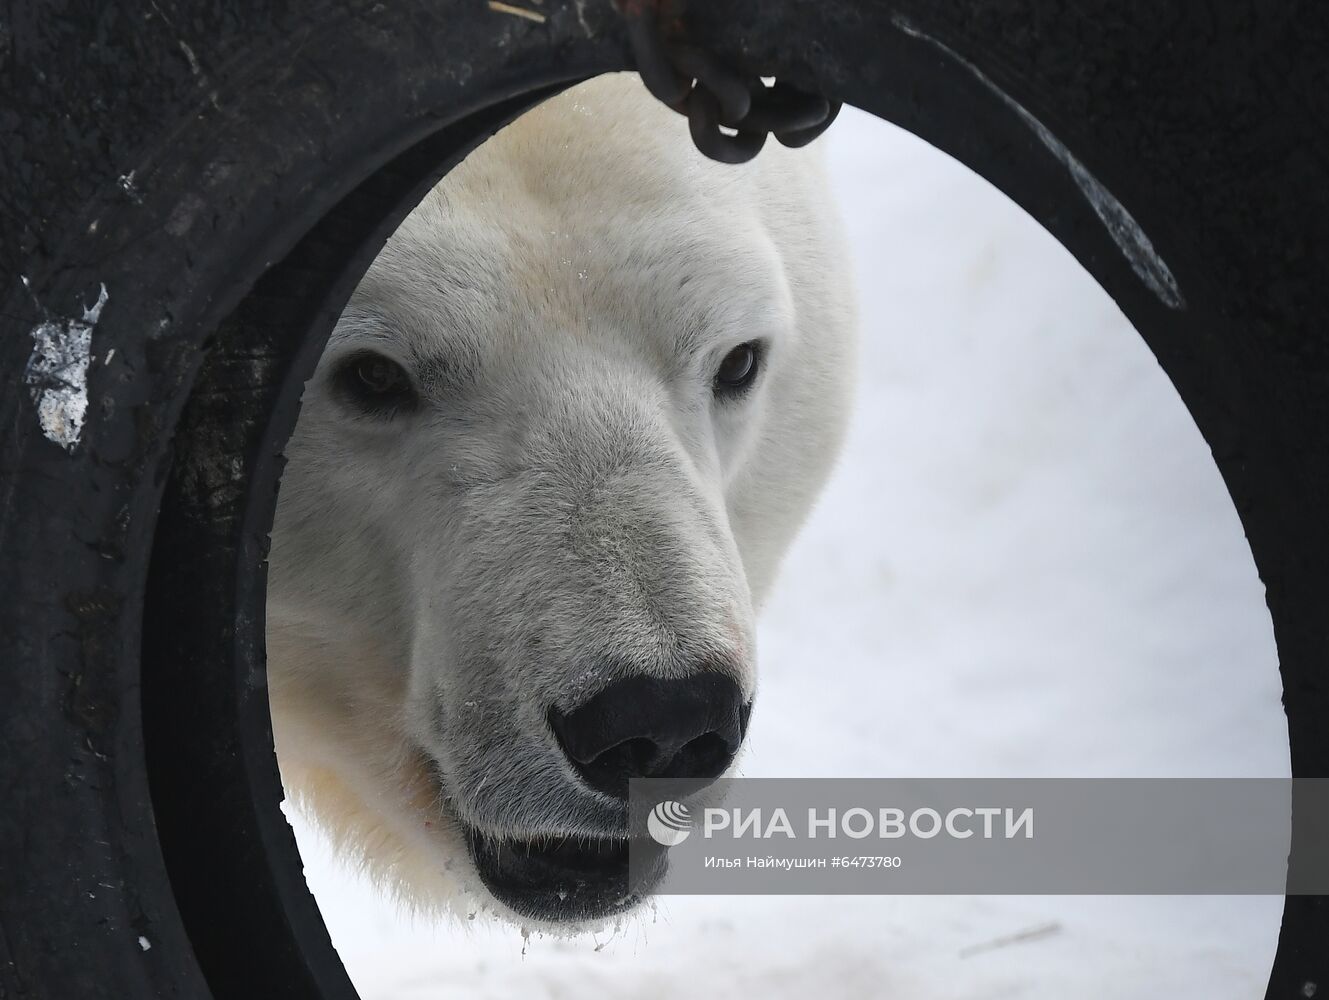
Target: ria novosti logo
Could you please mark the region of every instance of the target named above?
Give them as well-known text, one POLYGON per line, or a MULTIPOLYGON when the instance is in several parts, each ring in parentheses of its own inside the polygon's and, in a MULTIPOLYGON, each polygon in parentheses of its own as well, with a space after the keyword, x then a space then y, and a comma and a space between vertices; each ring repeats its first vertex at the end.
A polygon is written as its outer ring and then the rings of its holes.
POLYGON ((679 802, 671 800, 665 800, 655 804, 647 818, 647 828, 650 835, 656 842, 665 847, 672 847, 682 843, 692 833, 692 821, 690 812, 686 806, 679 802))
POLYGON ((667 799, 657 802, 646 816, 647 833, 660 845, 671 848, 680 844, 696 829, 703 839, 855 840, 870 838, 885 840, 906 839, 1034 839, 1034 811, 1033 807, 957 807, 944 810, 928 807, 906 809, 894 807, 838 809, 832 806, 812 806, 803 811, 757 807, 705 807, 695 821, 688 806, 677 800, 667 799))

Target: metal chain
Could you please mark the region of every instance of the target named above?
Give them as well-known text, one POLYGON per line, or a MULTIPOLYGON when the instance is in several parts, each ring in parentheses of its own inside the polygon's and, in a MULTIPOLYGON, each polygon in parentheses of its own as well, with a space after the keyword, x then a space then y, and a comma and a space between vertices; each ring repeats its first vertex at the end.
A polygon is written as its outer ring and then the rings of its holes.
POLYGON ((759 77, 746 78, 719 63, 711 54, 677 39, 682 27, 676 16, 668 24, 670 39, 665 39, 663 0, 617 0, 617 5, 626 22, 639 73, 648 90, 663 103, 688 118, 691 135, 697 148, 706 156, 723 163, 743 163, 755 157, 771 133, 785 146, 802 147, 820 136, 834 120, 842 105, 778 81, 768 87, 759 77))

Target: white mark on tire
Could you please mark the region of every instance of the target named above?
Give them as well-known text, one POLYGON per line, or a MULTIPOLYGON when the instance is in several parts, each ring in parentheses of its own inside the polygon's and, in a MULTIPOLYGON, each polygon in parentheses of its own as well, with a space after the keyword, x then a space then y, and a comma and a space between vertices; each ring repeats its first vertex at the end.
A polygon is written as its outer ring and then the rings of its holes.
POLYGON ((49 319, 33 328, 34 349, 25 368, 23 378, 36 405, 42 433, 50 440, 71 454, 80 441, 88 406, 87 374, 91 358, 91 334, 108 299, 107 288, 102 283, 98 299, 92 307, 84 309, 82 319, 49 319))
POLYGON ((490 10, 501 13, 526 19, 539 23, 544 23, 547 18, 544 14, 497 0, 489 0, 488 6, 490 10))
POLYGON ((189 231, 199 213, 205 208, 205 204, 199 196, 191 192, 184 195, 172 210, 164 225, 164 229, 173 236, 182 237, 189 231))
POLYGON ((589 38, 594 36, 590 26, 587 21, 585 12, 586 0, 574 0, 574 4, 578 21, 583 33, 589 38))
POLYGON ((182 39, 178 39, 177 42, 180 49, 187 59, 192 74, 199 80, 200 84, 206 83, 200 65, 195 54, 190 46, 182 39))
POLYGON ((126 173, 118 177, 118 183, 120 187, 130 199, 136 204, 142 204, 143 200, 142 196, 135 185, 135 171, 131 170, 126 173))
POLYGON ((1069 150, 1045 125, 1005 92, 978 67, 944 43, 924 33, 905 17, 896 14, 892 19, 894 25, 909 36, 927 42, 961 65, 1012 109, 1068 171, 1074 181, 1137 276, 1167 307, 1174 309, 1186 309, 1186 303, 1174 276, 1138 223, 1120 202, 1069 150))

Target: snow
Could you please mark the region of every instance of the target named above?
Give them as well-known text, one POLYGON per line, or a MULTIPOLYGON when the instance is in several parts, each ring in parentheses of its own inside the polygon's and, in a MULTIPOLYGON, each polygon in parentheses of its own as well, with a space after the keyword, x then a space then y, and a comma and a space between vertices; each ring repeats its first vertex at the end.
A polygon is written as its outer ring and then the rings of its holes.
MULTIPOLYGON (((1269 617, 1240 524, 1204 442, 1154 358, 1105 293, 1046 232, 985 182, 906 133, 848 110, 825 140, 855 251, 864 330, 858 412, 837 476, 787 561, 781 587, 762 617, 761 684, 742 773, 761 776, 1287 776, 1288 749, 1269 617)), ((1101 995, 1143 1000, 1171 994, 1235 999, 1263 995, 1283 904, 1279 897, 674 897, 598 936, 560 941, 481 922, 437 928, 413 924, 337 864, 315 832, 297 826, 309 878, 350 974, 365 1000, 622 997, 665 1000, 699 991, 714 997, 931 999, 1101 995)))
POLYGON ((88 405, 87 374, 91 359, 91 334, 108 299, 107 288, 101 283, 99 297, 94 305, 83 309, 82 319, 47 319, 31 330, 34 347, 24 372, 24 379, 37 406, 39 424, 45 437, 69 452, 73 452, 80 441, 88 405))

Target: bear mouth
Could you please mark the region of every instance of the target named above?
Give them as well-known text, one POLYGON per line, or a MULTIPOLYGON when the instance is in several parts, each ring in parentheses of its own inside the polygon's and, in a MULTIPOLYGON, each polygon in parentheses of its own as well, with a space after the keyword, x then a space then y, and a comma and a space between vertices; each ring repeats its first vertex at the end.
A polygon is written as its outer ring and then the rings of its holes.
POLYGON ((606 917, 632 909, 650 895, 667 871, 666 849, 647 838, 554 836, 523 838, 488 836, 468 826, 465 831, 469 852, 483 885, 497 900, 523 917, 545 921, 566 922, 606 917), (629 883, 629 850, 635 862, 629 883))

